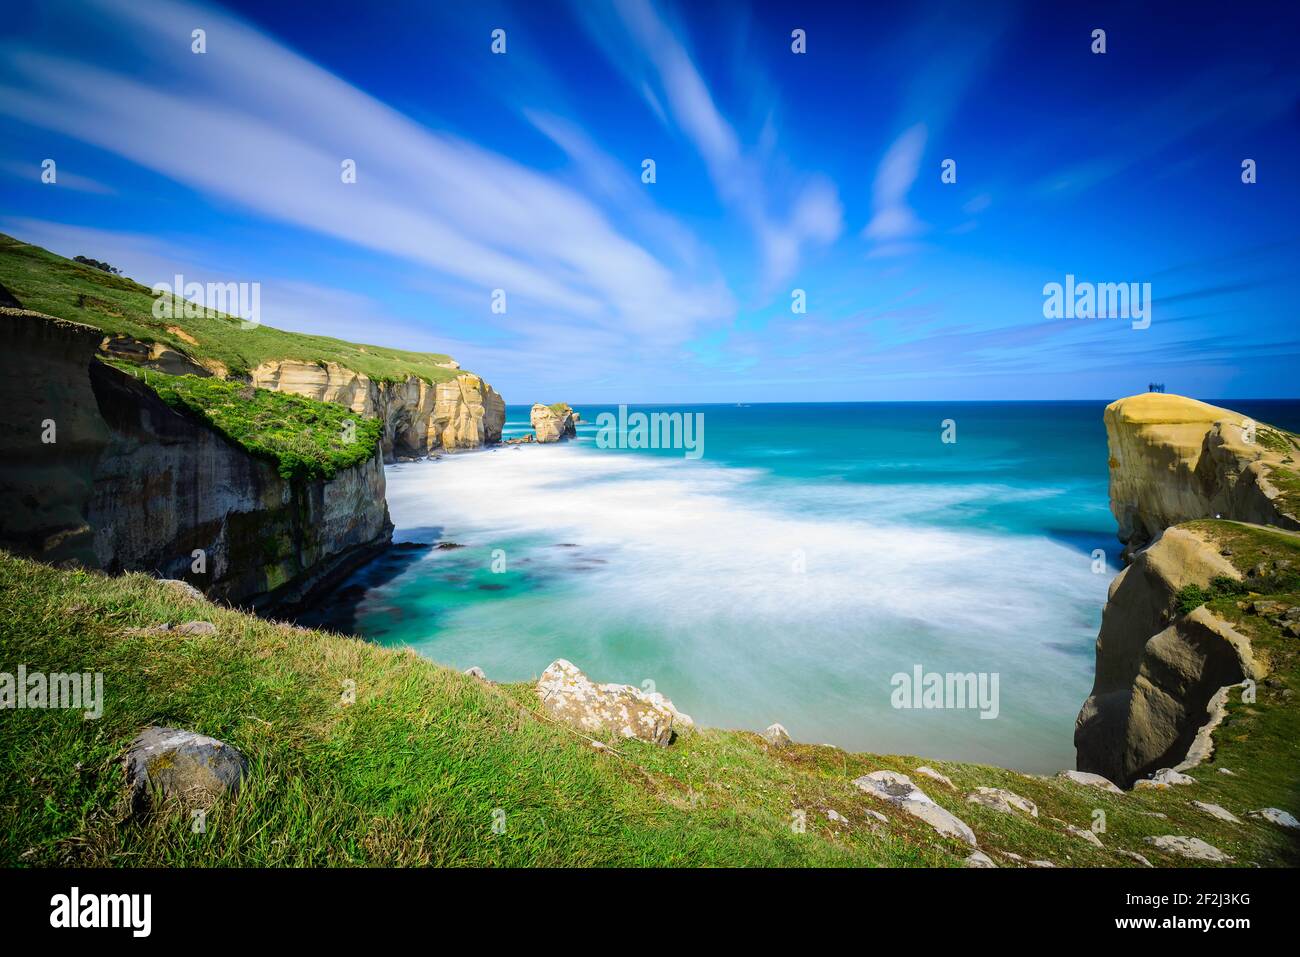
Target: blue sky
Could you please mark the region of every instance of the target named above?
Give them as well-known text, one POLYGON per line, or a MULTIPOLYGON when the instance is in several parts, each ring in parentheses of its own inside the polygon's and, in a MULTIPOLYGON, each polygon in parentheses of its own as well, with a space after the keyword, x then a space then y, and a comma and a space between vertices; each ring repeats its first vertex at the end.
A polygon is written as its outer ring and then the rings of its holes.
POLYGON ((386 345, 449 352, 493 383, 509 401, 652 402, 1116 398, 1161 380, 1170 390, 1207 398, 1300 396, 1293 284, 1300 250, 1300 72, 1295 4, 1124 3, 688 4, 620 2, 226 4, 97 0, 13 6, 0 29, 0 230, 64 253, 107 260, 147 285, 171 279, 261 282, 264 323, 386 345), (1069 274, 1091 282, 1151 282, 1152 324, 1142 331, 1121 320, 1044 319, 1043 286, 1069 274), (40 162, 57 160, 58 184, 40 183, 40 162), (1257 161, 1258 183, 1241 183, 1242 159, 1257 161), (791 52, 792 29, 807 31, 807 54, 791 52), (357 183, 341 183, 341 160, 356 160, 357 183), (1091 53, 1093 28, 1106 29, 1107 53, 1091 53), (791 313, 792 289, 806 290, 807 313, 791 313), (506 55, 490 52, 493 29, 506 30, 506 55), (191 53, 193 29, 206 30, 207 53, 191 53), (940 182, 943 160, 956 160, 957 183, 940 182), (643 159, 655 159, 657 183, 641 183, 643 159), (489 308, 496 288, 506 290, 505 315, 489 308))

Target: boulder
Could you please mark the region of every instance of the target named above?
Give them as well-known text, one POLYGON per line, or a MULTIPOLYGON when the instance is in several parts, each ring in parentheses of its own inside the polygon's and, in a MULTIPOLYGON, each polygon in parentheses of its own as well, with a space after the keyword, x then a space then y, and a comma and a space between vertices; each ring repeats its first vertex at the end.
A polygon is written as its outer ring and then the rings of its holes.
POLYGON ((530 414, 530 420, 536 436, 536 441, 540 443, 551 443, 575 437, 576 431, 572 410, 565 404, 561 403, 551 406, 538 403, 533 405, 530 414))
POLYGON ((906 775, 891 771, 874 771, 855 779, 853 783, 861 790, 889 803, 924 821, 942 835, 956 838, 976 847, 977 842, 973 831, 955 815, 938 805, 915 785, 906 775))
POLYGON ((464 671, 465 674, 483 681, 488 681, 486 674, 482 668, 478 666, 472 666, 464 671))
POLYGON ((1108 779, 1101 775, 1088 772, 1073 770, 1065 770, 1056 775, 1060 778, 1084 785, 1094 787, 1115 794, 1123 794, 1123 790, 1108 779))
POLYGON ((1159 790, 1178 785, 1189 785, 1197 783, 1194 778, 1170 768, 1163 768, 1147 779, 1138 780, 1134 784, 1134 790, 1145 790, 1150 789, 1159 790))
POLYGON ((987 855, 980 851, 976 850, 963 860, 963 866, 967 868, 995 868, 998 866, 987 855))
POLYGON ((193 601, 208 601, 203 592, 188 582, 178 579, 159 579, 160 583, 168 588, 180 597, 193 601))
POLYGON ((1071 834, 1089 843, 1098 848, 1102 848, 1103 845, 1097 834, 1090 829, 1081 828, 1071 825, 1066 825, 1066 830, 1071 834))
POLYGON ((568 660, 557 659, 545 670, 537 684, 536 691, 545 711, 554 719, 586 733, 605 732, 625 738, 634 738, 663 746, 670 744, 675 734, 693 728, 693 720, 676 709, 670 701, 658 692, 648 693, 627 684, 596 684, 568 660))
POLYGON ((141 808, 157 797, 165 801, 177 801, 187 807, 206 808, 223 795, 235 795, 248 771, 248 761, 241 752, 219 740, 191 731, 166 727, 150 726, 134 739, 124 760, 132 807, 141 808))
POLYGON ((1147 837, 1145 840, 1162 851, 1191 859, 1215 862, 1224 862, 1231 861, 1231 857, 1199 838, 1174 835, 1162 835, 1164 836, 1147 837))
POLYGON ((1270 807, 1250 812, 1250 817, 1261 819, 1280 826, 1292 829, 1300 829, 1300 822, 1292 814, 1280 809, 1270 807))
POLYGON ((966 796, 966 801, 1005 813, 1012 813, 1017 810, 1033 817, 1038 817, 1038 809, 1034 802, 1007 790, 998 788, 980 787, 966 796))
POLYGON ((784 727, 778 723, 774 723, 764 730, 760 735, 768 744, 774 747, 781 748, 787 747, 793 743, 792 739, 784 727))

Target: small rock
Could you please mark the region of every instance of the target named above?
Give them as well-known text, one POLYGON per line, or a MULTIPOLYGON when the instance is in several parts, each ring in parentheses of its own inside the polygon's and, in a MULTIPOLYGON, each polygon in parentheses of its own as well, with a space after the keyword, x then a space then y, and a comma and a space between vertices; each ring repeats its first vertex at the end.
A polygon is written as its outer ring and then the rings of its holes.
POLYGON ((781 748, 790 746, 793 742, 785 728, 778 723, 774 723, 764 730, 760 735, 769 744, 774 747, 781 748))
POLYGON ((1255 613, 1262 616, 1270 616, 1282 614, 1286 610, 1287 606, 1276 601, 1268 600, 1255 600, 1251 605, 1251 610, 1255 613))
POLYGON ((211 623, 206 621, 188 621, 177 626, 173 630, 174 633, 187 636, 208 636, 216 634, 217 630, 215 626, 211 623))
POLYGON ((1300 822, 1292 814, 1280 809, 1270 807, 1250 812, 1249 816, 1267 821, 1280 826, 1292 829, 1300 829, 1300 822))
POLYGON ((1095 787, 1113 794, 1123 794, 1122 789, 1108 779, 1101 775, 1093 773, 1074 770, 1065 770, 1056 775, 1060 778, 1072 781, 1079 784, 1095 787))
POLYGON ((1067 831, 1073 835, 1088 842, 1096 847, 1101 848, 1104 846, 1096 834, 1096 833, 1089 829, 1081 828, 1071 825, 1066 825, 1067 831))
POLYGON ((878 811, 869 808, 866 813, 873 818, 881 823, 888 824, 890 819, 884 814, 878 811))
POLYGON ((193 585, 182 580, 176 579, 161 579, 160 584, 164 585, 181 597, 194 601, 199 601, 206 602, 207 599, 203 592, 193 585))
POLYGON ((998 788, 979 787, 967 796, 966 801, 1006 813, 1012 813, 1014 809, 1034 817, 1038 817, 1038 810, 1034 802, 1007 790, 998 788))
POLYGON ((1198 838, 1174 835, 1164 835, 1153 837, 1147 837, 1145 841, 1166 852, 1193 859, 1220 862, 1231 861, 1230 857, 1215 847, 1198 838))
POLYGON ((1196 784, 1195 779, 1170 768, 1165 768, 1159 770, 1149 778, 1136 781, 1134 785, 1134 790, 1157 789, 1163 789, 1176 785, 1196 784))
POLYGON ((941 783, 950 788, 955 788, 952 781, 946 776, 934 769, 928 766, 920 766, 915 769, 917 774, 923 775, 941 783))
POLYGON ((206 807, 223 794, 235 795, 248 769, 247 759, 236 749, 216 739, 187 730, 154 726, 146 729, 134 739, 124 758, 127 781, 133 807, 142 808, 156 795, 165 800, 175 799, 190 807, 206 807))
POLYGON ((911 782, 907 775, 885 770, 872 772, 853 781, 859 789, 896 806, 927 823, 941 835, 956 837, 974 847, 977 843, 974 832, 963 822, 950 812, 938 805, 911 782))
POLYGON ((996 868, 997 866, 987 855, 980 851, 976 850, 964 859, 963 866, 969 868, 996 868))
POLYGON ((1199 801, 1192 801, 1193 806, 1218 819, 1229 822, 1238 824, 1242 823, 1237 817, 1221 806, 1216 804, 1199 801))
POLYGON ((826 817, 833 822, 847 824, 849 820, 834 809, 826 809, 826 817))
POLYGON ((1218 768, 1218 772, 1222 774, 1231 776, 1235 776, 1236 773, 1225 767, 1218 768))
POLYGON ((1149 860, 1142 855, 1128 850, 1117 849, 1116 853, 1135 860, 1144 866, 1150 868, 1154 867, 1149 860))
POLYGON ((478 679, 484 681, 488 681, 486 674, 482 668, 478 666, 472 666, 465 670, 464 674, 478 679))

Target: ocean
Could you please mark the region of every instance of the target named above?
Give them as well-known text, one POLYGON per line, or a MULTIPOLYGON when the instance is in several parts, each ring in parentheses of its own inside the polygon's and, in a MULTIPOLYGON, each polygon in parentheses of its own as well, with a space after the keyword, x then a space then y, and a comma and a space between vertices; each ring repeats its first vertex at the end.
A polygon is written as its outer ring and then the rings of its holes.
MULTIPOLYGON (((362 569, 303 622, 345 630, 385 645, 406 646, 451 667, 481 666, 494 681, 532 680, 555 658, 568 658, 593 678, 659 690, 702 725, 759 730, 778 721, 798 740, 860 750, 987 763, 1043 774, 1074 766, 1073 721, 1092 684, 1095 637, 1119 550, 1107 496, 1107 454, 1101 402, 971 402, 637 406, 631 411, 703 413, 703 454, 691 459, 680 449, 599 448, 597 416, 614 408, 584 405, 576 442, 504 447, 387 467, 388 499, 399 546, 362 569), (978 675, 997 690, 995 707, 947 698, 941 707, 903 707, 899 691, 919 672, 978 675)), ((1300 428, 1300 402, 1230 402, 1229 407, 1284 428, 1300 428)), ((526 405, 508 407, 505 438, 530 432, 526 405)))

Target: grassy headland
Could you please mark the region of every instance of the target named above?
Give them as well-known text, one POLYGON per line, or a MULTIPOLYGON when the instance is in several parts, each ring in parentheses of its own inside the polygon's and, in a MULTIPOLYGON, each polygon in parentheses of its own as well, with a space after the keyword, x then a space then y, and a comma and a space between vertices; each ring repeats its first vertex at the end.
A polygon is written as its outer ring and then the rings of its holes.
POLYGON ((250 370, 267 361, 288 359, 322 363, 334 362, 376 380, 387 381, 416 376, 432 383, 451 381, 459 371, 442 367, 451 358, 443 354, 413 352, 276 329, 265 324, 247 328, 237 319, 226 316, 158 318, 153 315, 154 291, 136 281, 67 259, 0 233, 0 281, 27 309, 98 328, 108 334, 128 336, 141 341, 162 343, 196 360, 221 363, 232 377, 247 376, 250 370))

